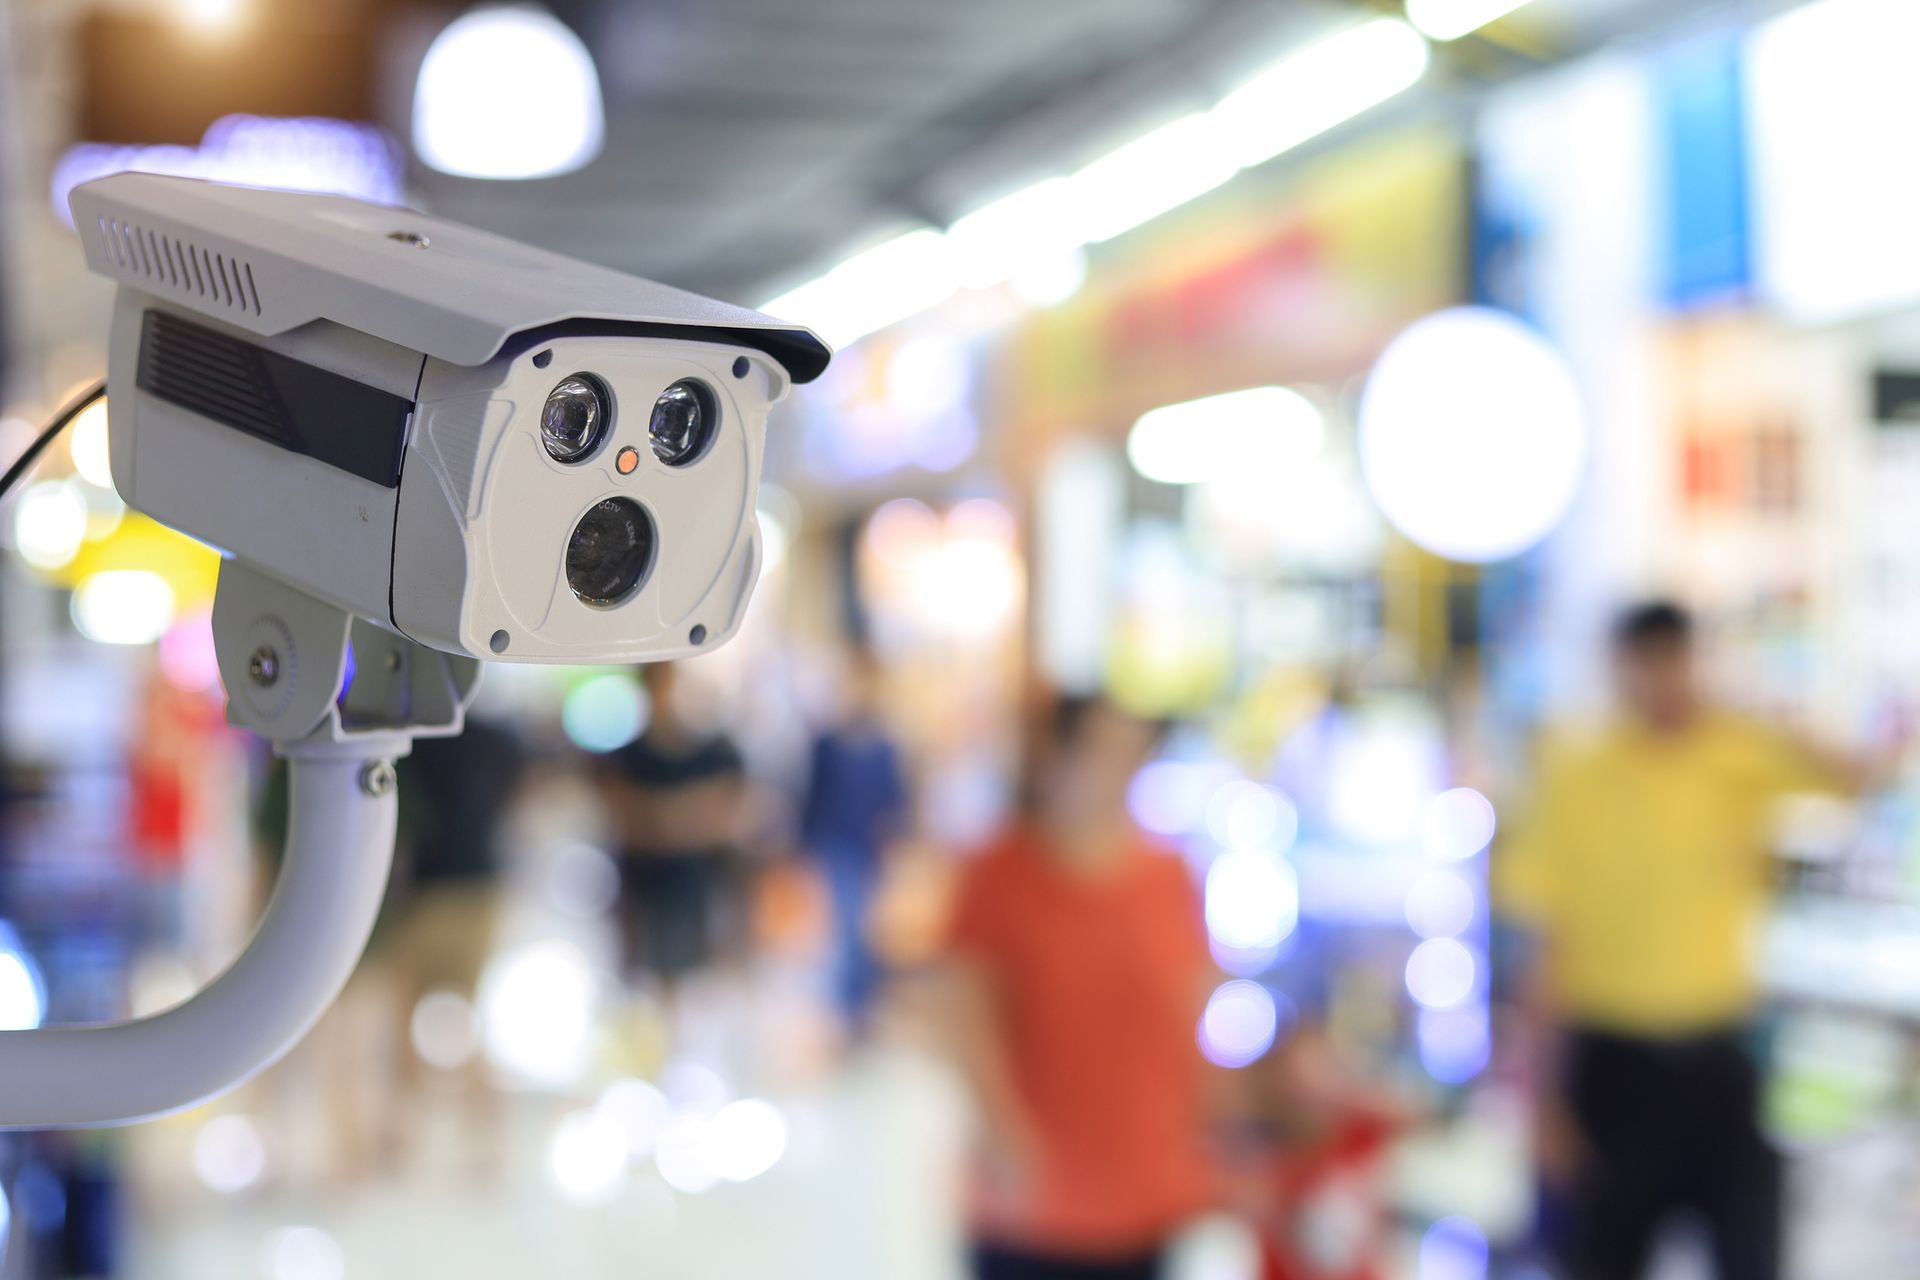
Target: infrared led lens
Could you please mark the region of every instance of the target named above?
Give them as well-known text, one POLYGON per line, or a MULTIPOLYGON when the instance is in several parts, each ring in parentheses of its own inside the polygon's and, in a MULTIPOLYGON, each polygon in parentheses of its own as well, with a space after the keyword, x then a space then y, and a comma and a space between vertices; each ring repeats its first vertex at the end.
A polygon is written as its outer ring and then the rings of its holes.
POLYGON ((718 412, 712 391, 698 380, 682 380, 671 385, 660 395, 653 408, 649 425, 649 433, 654 454, 663 464, 676 467, 688 465, 704 455, 711 444, 717 429, 718 412))
POLYGON ((550 456, 564 464, 578 461, 593 453, 605 437, 611 422, 610 398, 604 383, 593 374, 575 374, 563 380, 553 388, 543 408, 540 421, 543 444, 550 456))

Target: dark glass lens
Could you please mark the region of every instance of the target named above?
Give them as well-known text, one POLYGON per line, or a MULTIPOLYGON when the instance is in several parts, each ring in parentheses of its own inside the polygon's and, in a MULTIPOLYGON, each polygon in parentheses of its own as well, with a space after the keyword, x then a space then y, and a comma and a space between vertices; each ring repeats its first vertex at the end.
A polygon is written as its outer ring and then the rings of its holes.
POLYGON ((652 519, 640 505, 626 498, 609 498, 594 505, 580 520, 570 536, 565 563, 568 584, 578 598, 595 605, 612 605, 629 596, 646 579, 654 561, 655 535, 652 519))
POLYGON ((609 399, 604 383, 590 374, 577 374, 562 380, 550 393, 541 414, 541 429, 544 446, 551 457, 562 462, 577 461, 591 454, 604 438, 611 419, 609 399))
POLYGON ((703 383, 684 379, 668 387, 657 400, 651 415, 649 430, 653 450, 659 461, 670 466, 682 466, 696 460, 705 453, 715 435, 718 414, 712 393, 703 383))

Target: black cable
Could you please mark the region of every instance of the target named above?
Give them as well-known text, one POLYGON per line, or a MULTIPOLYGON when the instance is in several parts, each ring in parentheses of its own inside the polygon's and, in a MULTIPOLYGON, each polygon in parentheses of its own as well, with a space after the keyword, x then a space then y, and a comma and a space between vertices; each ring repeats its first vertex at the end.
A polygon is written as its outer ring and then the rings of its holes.
POLYGON ((10 492, 51 442, 86 409, 106 396, 106 380, 98 380, 58 410, 44 429, 0 477, 0 498, 10 492))

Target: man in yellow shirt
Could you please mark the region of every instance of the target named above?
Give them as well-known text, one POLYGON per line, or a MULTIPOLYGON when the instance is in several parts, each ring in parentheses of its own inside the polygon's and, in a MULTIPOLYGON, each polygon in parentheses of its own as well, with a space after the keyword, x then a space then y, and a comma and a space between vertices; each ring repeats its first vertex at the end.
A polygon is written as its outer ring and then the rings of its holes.
POLYGON ((1783 734, 1707 705, 1696 684, 1691 620, 1681 608, 1660 602, 1623 614, 1612 639, 1621 712, 1609 726, 1549 749, 1531 819, 1516 842, 1501 850, 1498 883, 1507 913, 1534 931, 1541 946, 1536 978, 1543 1023, 1555 1052, 1546 1117, 1570 1156, 1569 1274, 1572 1280, 1634 1280, 1645 1272, 1659 1232, 1676 1213, 1691 1210, 1707 1224, 1720 1280, 1775 1280, 1780 1266, 1780 1160, 1758 1127, 1759 1081, 1743 1041, 1756 998, 1753 953, 1769 896, 1768 838, 1776 801, 1786 793, 1844 786, 1845 777, 1783 734))

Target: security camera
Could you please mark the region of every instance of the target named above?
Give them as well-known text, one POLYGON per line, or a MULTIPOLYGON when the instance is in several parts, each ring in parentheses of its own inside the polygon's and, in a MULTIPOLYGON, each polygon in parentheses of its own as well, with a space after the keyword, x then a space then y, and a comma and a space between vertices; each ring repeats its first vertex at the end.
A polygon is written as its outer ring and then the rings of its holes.
MULTIPOLYGON (((127 1023, 0 1032, 0 1128, 118 1125, 194 1107, 262 1071, 301 1039, 347 982, 374 924, 389 874, 397 812, 393 762, 418 734, 458 733, 483 660, 604 663, 673 659, 717 645, 737 628, 760 571, 755 505, 766 416, 792 385, 819 376, 830 352, 809 330, 409 211, 344 200, 126 172, 75 188, 71 201, 89 265, 119 282, 106 381, 112 478, 127 505, 223 550, 212 628, 231 721, 263 734, 289 762, 288 841, 275 889, 255 938, 230 968, 182 1005, 127 1023)), ((48 433, 8 473, 29 465, 48 433)))
POLYGON ((174 177, 125 172, 77 187, 70 200, 91 268, 118 281, 108 381, 112 479, 126 503, 307 593, 431 648, 488 660, 567 663, 644 662, 687 656, 721 643, 736 630, 760 571, 755 505, 767 414, 792 385, 820 375, 830 352, 814 334, 735 307, 613 272, 419 213, 336 197, 237 187, 174 177))

